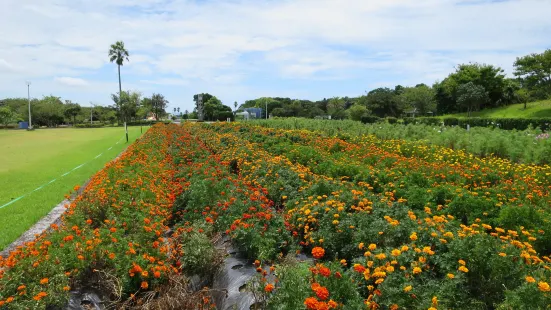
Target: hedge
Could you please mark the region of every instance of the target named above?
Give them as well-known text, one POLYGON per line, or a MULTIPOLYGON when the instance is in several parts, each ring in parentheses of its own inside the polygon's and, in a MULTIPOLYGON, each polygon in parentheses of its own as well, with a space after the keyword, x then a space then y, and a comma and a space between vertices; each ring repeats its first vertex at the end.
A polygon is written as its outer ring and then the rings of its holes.
POLYGON ((493 127, 508 130, 525 130, 531 126, 535 128, 538 127, 543 130, 550 130, 551 118, 535 118, 531 119, 523 118, 483 118, 479 117, 467 118, 456 118, 450 117, 446 118, 426 117, 421 117, 413 118, 409 117, 402 120, 404 124, 420 124, 433 125, 458 126, 465 128, 468 124, 472 127, 493 127))

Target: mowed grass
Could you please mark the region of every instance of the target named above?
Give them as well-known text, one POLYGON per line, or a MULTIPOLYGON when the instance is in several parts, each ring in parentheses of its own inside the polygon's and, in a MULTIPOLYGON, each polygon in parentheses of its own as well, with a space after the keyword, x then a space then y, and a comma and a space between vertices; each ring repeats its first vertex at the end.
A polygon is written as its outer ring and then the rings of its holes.
MULTIPOLYGON (((75 185, 81 185, 140 136, 140 127, 129 127, 129 141, 127 145, 123 127, 113 128, 75 129, 71 128, 49 129, 41 129, 34 131, 16 130, 0 130, 0 144, 2 148, 0 156, 0 250, 16 239, 64 199, 64 195, 70 192, 75 185), (26 196, 5 207, 1 207, 22 195, 26 196), (41 189, 35 190, 43 185, 41 189)), ((143 127, 144 132, 150 127, 143 127)))
MULTIPOLYGON (((497 108, 487 109, 480 111, 472 113, 473 117, 503 118, 542 118, 547 117, 551 118, 551 100, 544 100, 535 102, 527 103, 527 107, 525 110, 523 104, 515 104, 497 108)), ((467 117, 467 113, 461 113, 457 114, 446 115, 442 117, 467 117)))

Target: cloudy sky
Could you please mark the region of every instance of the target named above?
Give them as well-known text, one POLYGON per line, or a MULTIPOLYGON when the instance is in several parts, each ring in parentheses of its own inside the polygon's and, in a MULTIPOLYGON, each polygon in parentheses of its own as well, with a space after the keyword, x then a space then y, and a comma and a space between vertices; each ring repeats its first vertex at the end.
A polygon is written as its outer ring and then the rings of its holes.
POLYGON ((130 53, 130 61, 121 68, 123 89, 139 90, 146 96, 154 92, 162 93, 170 102, 169 106, 192 110, 194 93, 207 92, 217 96, 227 105, 263 96, 283 96, 316 100, 336 96, 356 96, 379 86, 412 85, 423 82, 429 84, 448 75, 457 64, 471 61, 499 65, 511 74, 515 57, 551 48, 551 0, 512 0, 508 1, 472 0, 102 0, 0 0, 0 97, 26 97, 26 79, 31 81, 31 96, 38 97, 51 94, 75 101, 86 107, 91 102, 104 105, 110 104, 110 94, 117 92, 117 68, 107 58, 108 46, 118 40, 123 40, 130 53))

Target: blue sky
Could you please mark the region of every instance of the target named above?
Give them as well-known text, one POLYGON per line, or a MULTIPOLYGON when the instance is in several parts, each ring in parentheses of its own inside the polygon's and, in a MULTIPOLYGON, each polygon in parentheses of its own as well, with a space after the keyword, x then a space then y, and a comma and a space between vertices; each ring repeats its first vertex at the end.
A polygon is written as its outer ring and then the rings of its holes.
POLYGON ((337 96, 357 96, 380 86, 430 84, 452 72, 457 64, 472 61, 501 66, 510 76, 515 57, 551 48, 549 37, 551 26, 551 1, 541 0, 496 1, 474 0, 235 0, 228 1, 202 0, 3 0, 0 11, 0 97, 26 96, 26 79, 31 81, 31 96, 38 97, 51 94, 89 106, 90 102, 103 105, 111 104, 110 95, 118 90, 116 66, 108 61, 107 52, 111 43, 122 39, 130 53, 130 61, 122 67, 123 89, 139 91, 148 96, 155 92, 162 93, 170 101, 169 108, 193 109, 193 93, 208 92, 217 96, 227 105, 263 96, 281 96, 315 100, 337 96))

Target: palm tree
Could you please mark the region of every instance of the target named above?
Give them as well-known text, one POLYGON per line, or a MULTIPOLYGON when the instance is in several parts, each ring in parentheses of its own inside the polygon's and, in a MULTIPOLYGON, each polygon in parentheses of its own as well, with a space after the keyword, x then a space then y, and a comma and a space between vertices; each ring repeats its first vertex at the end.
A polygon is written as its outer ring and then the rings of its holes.
POLYGON ((117 41, 116 43, 111 45, 110 47, 109 54, 110 62, 115 62, 118 66, 119 89, 119 97, 121 97, 122 91, 121 81, 120 68, 123 64, 124 60, 129 61, 129 52, 125 49, 123 41, 117 41))

